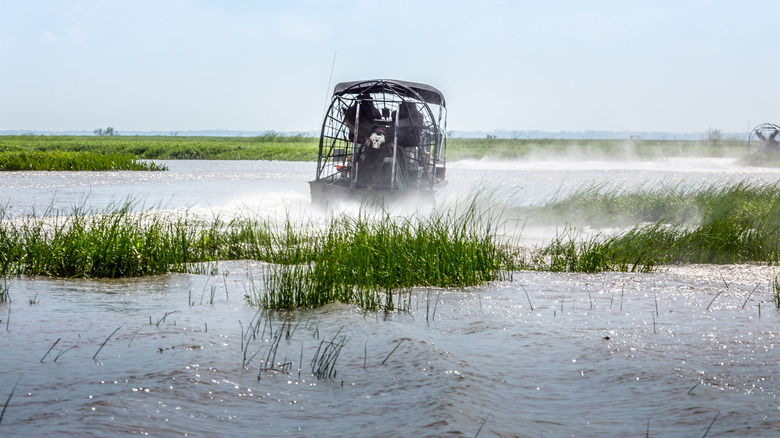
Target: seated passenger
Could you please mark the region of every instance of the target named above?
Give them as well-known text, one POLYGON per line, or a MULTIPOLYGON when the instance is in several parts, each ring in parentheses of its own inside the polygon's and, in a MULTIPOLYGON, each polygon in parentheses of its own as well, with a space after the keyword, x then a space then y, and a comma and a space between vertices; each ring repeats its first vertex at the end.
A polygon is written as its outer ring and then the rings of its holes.
MULTIPOLYGON (((357 162, 357 185, 379 188, 390 188, 405 189, 406 161, 403 148, 395 149, 394 132, 393 126, 386 121, 382 122, 382 112, 374 106, 373 99, 365 92, 345 111, 344 122, 349 132, 349 139, 356 142, 357 162), (392 175, 395 168, 395 177, 392 175)), ((407 109, 402 109, 401 115, 407 114, 407 109)))
POLYGON ((358 184, 378 188, 386 188, 405 189, 406 159, 403 148, 396 148, 395 142, 387 141, 388 138, 382 128, 376 130, 370 137, 370 142, 364 147, 360 158, 358 170, 358 184), (395 177, 392 176, 395 169, 395 177))
MULTIPOLYGON (((403 147, 418 146, 423 124, 423 116, 418 110, 415 104, 403 101, 399 106, 397 113, 397 124, 396 143, 403 147)), ((394 122, 396 119, 396 111, 392 115, 394 122)))
POLYGON ((347 127, 349 131, 349 140, 364 144, 370 136, 374 128, 374 120, 381 118, 381 112, 375 107, 372 99, 369 94, 363 92, 355 101, 344 113, 344 123, 347 127), (357 125, 358 132, 353 131, 357 125), (354 137, 357 133, 357 139, 354 137))

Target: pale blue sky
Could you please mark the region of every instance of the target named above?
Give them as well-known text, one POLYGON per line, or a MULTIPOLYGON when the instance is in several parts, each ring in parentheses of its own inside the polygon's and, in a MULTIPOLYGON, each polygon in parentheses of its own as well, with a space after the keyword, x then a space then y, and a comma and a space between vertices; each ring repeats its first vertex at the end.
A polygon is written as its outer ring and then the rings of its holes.
POLYGON ((379 78, 403 79, 428 83, 443 91, 448 101, 448 130, 640 131, 701 132, 709 128, 738 133, 762 122, 780 123, 780 1, 600 1, 457 1, 393 0, 282 1, 90 0, 0 0, 0 130, 76 130, 110 126, 123 130, 178 131, 212 129, 298 131, 318 130, 326 103, 332 61, 336 53, 331 89, 339 81, 379 78))

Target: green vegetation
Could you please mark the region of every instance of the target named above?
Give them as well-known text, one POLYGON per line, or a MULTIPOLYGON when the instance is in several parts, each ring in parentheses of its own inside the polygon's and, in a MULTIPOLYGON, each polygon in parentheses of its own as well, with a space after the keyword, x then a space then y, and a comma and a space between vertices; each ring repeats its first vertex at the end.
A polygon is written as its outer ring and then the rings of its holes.
POLYGON ((32 216, 21 220, 3 219, 0 231, 0 271, 5 275, 21 274, 28 275, 43 275, 59 277, 103 277, 110 278, 158 274, 178 269, 190 258, 196 258, 191 254, 198 239, 196 234, 186 229, 186 218, 176 223, 167 222, 150 213, 138 215, 131 214, 131 204, 129 203, 112 211, 103 213, 91 212, 76 208, 71 216, 39 217, 32 216))
MULTIPOLYGON (((97 154, 124 154, 147 160, 203 159, 216 160, 257 160, 316 161, 318 152, 318 138, 305 136, 283 136, 270 133, 264 135, 252 137, 133 136, 101 135, 95 136, 38 136, 34 135, 0 136, 0 152, 91 152, 97 154)), ((551 139, 502 139, 450 138, 447 142, 447 159, 451 161, 466 159, 494 158, 503 159, 553 158, 563 156, 580 155, 588 159, 654 159, 675 156, 728 157, 748 157, 747 142, 734 140, 708 141, 644 140, 573 140, 551 139)), ((766 165, 767 158, 745 158, 758 164, 766 165)))
POLYGON ((748 145, 746 141, 726 140, 715 142, 703 140, 699 141, 667 140, 593 140, 545 139, 449 138, 447 142, 447 159, 453 161, 465 159, 479 159, 484 157, 500 159, 527 159, 531 158, 548 159, 564 156, 581 156, 585 159, 593 160, 610 159, 620 160, 631 159, 656 159, 681 156, 692 157, 731 157, 736 158, 748 155, 748 145))
POLYGON ((646 222, 616 235, 578 239, 575 233, 570 232, 558 237, 549 245, 532 253, 518 263, 520 268, 565 271, 597 272, 608 270, 649 270, 658 264, 677 263, 780 263, 780 194, 777 184, 765 185, 743 182, 724 187, 713 186, 695 190, 662 190, 641 194, 605 194, 596 189, 585 189, 566 200, 558 201, 528 213, 532 215, 550 214, 555 218, 578 216, 613 224, 623 224, 638 220, 646 222))
POLYGON ((9 301, 10 299, 9 288, 8 289, 7 279, 6 275, 2 275, 2 284, 0 284, 0 303, 4 303, 9 301))
POLYGON ((660 189, 644 193, 609 193, 597 188, 586 188, 568 198, 521 212, 532 218, 560 221, 572 216, 595 220, 597 214, 606 214, 603 222, 622 225, 642 223, 609 235, 588 235, 569 226, 549 243, 537 248, 519 248, 500 238, 503 219, 477 210, 476 200, 461 213, 458 207, 424 216, 395 217, 384 211, 362 211, 357 217, 333 216, 324 223, 293 224, 289 220, 281 225, 242 216, 227 221, 217 217, 206 220, 188 215, 149 210, 137 212, 133 201, 94 212, 77 206, 70 215, 48 215, 11 219, 0 208, 0 275, 110 278, 161 274, 171 272, 206 272, 209 264, 224 260, 252 259, 267 262, 260 286, 245 295, 250 304, 272 309, 312 308, 333 302, 351 303, 369 309, 395 309, 405 301, 412 287, 466 287, 510 278, 514 268, 560 272, 649 271, 667 263, 780 263, 780 193, 778 185, 741 182, 725 186, 713 186, 696 189, 660 189))
POLYGON ((13 151, 11 152, 0 152, 0 171, 42 170, 49 171, 79 171, 112 170, 155 171, 167 170, 166 166, 158 165, 153 162, 141 161, 128 154, 101 154, 84 151, 75 152, 67 151, 50 151, 46 152, 34 151, 13 151))
POLYGON ((111 278, 160 274, 168 272, 203 272, 203 262, 233 259, 254 259, 272 263, 262 296, 249 296, 250 302, 275 309, 315 307, 335 301, 357 304, 370 309, 393 309, 393 291, 419 286, 456 287, 474 285, 508 276, 511 260, 494 238, 489 220, 478 215, 473 208, 461 216, 443 213, 427 218, 394 218, 385 213, 375 217, 364 215, 354 219, 344 217, 334 218, 324 227, 305 226, 295 227, 288 222, 282 229, 255 219, 239 218, 226 222, 217 217, 208 222, 187 216, 172 216, 153 211, 133 212, 134 204, 130 202, 99 212, 77 208, 68 216, 32 216, 19 220, 8 220, 0 211, 0 238, 0 275, 43 275, 59 277, 92 277, 111 278))
POLYGON ((509 277, 511 259, 492 231, 491 218, 481 217, 473 206, 461 215, 437 212, 430 217, 409 219, 393 218, 385 213, 373 218, 363 215, 357 218, 341 217, 332 219, 326 231, 311 240, 319 250, 308 260, 304 257, 294 263, 274 266, 266 274, 266 293, 262 297, 249 296, 250 303, 261 301, 266 308, 284 309, 317 307, 334 301, 360 304, 364 308, 394 308, 392 292, 417 286, 456 287, 472 286, 509 277))
POLYGON ((563 199, 555 199, 544 205, 531 208, 519 209, 518 214, 527 214, 531 221, 547 221, 551 219, 558 221, 565 221, 573 225, 606 226, 628 226, 641 222, 686 222, 699 213, 695 195, 692 190, 679 187, 658 187, 647 190, 629 192, 610 188, 603 183, 582 188, 563 199))
POLYGON ((632 259, 629 254, 614 246, 613 239, 601 239, 597 236, 584 240, 576 239, 570 231, 563 236, 558 236, 548 245, 534 250, 528 255, 516 262, 516 269, 523 269, 557 272, 579 272, 594 273, 607 271, 634 272, 648 272, 652 271, 656 262, 654 259, 642 257, 632 259))
POLYGON ((27 151, 50 152, 56 151, 75 152, 91 152, 97 154, 125 154, 147 160, 202 159, 217 160, 264 160, 313 161, 317 159, 318 147, 318 139, 312 137, 296 136, 282 136, 274 134, 267 134, 262 136, 252 137, 208 137, 162 136, 40 136, 31 135, 11 136, 0 136, 0 151, 27 151))
POLYGON ((775 307, 779 309, 780 309, 780 277, 776 276, 773 280, 773 284, 772 284, 774 299, 775 307))

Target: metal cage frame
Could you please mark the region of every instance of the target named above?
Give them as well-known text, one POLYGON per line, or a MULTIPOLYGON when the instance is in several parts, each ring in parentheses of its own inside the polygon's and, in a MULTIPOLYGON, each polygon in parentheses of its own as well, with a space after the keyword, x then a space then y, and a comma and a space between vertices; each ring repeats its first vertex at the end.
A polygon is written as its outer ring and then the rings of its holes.
POLYGON ((443 96, 439 91, 429 85, 393 80, 369 80, 336 84, 331 101, 324 118, 321 130, 316 178, 311 184, 325 184, 358 189, 401 192, 408 191, 431 190, 438 184, 444 181, 446 170, 446 108, 443 96), (378 146, 378 141, 372 141, 374 135, 385 142, 378 146), (369 166, 369 158, 376 161, 369 166))
POLYGON ((748 150, 751 150, 751 143, 755 141, 759 143, 757 150, 758 152, 769 153, 780 153, 780 126, 772 123, 762 123, 751 130, 751 131, 748 137, 748 150))

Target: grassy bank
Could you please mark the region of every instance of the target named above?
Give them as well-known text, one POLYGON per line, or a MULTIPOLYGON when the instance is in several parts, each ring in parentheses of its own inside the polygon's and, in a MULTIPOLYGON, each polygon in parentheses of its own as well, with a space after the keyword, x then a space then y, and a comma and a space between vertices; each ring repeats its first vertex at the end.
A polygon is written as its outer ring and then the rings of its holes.
POLYGON ((318 145, 316 138, 299 136, 283 136, 269 134, 255 137, 203 137, 157 136, 38 136, 32 135, 10 136, 0 136, 0 151, 26 151, 49 152, 59 151, 72 152, 89 152, 97 154, 126 154, 140 159, 153 160, 196 159, 221 160, 266 160, 313 161, 317 159, 318 145))
MULTIPOLYGON (((198 159, 221 160, 259 160, 316 161, 318 152, 318 139, 314 137, 267 134, 254 137, 196 137, 162 136, 0 136, 0 152, 90 152, 96 154, 124 154, 147 160, 198 159)), ((747 142, 726 140, 714 143, 705 141, 627 140, 502 139, 452 138, 447 141, 447 159, 451 161, 466 159, 492 158, 497 159, 552 159, 563 156, 581 156, 585 159, 653 159, 677 156, 708 157, 743 157, 748 155, 747 142)), ((759 163, 767 163, 764 158, 759 163)))
POLYGON ((130 155, 113 153, 104 154, 82 151, 78 152, 68 151, 13 151, 11 152, 0 152, 0 171, 17 171, 32 170, 55 171, 86 171, 109 170, 154 171, 161 171, 168 170, 166 166, 156 164, 150 161, 142 161, 130 155))

